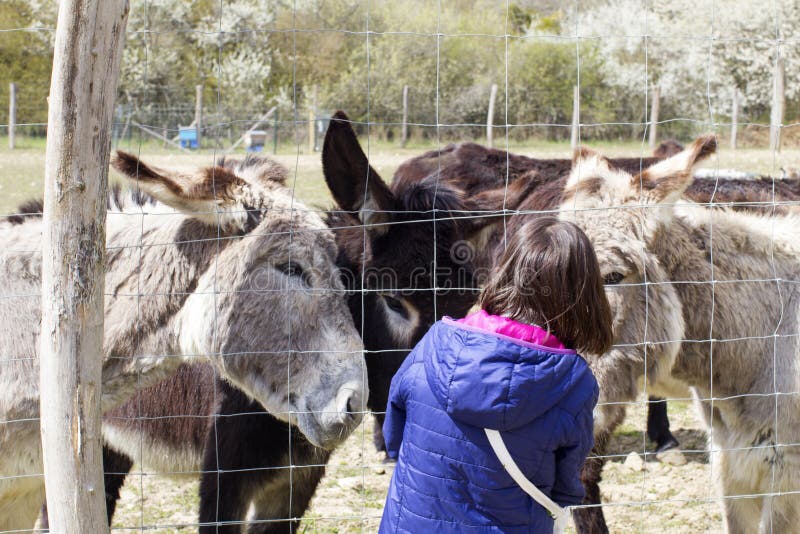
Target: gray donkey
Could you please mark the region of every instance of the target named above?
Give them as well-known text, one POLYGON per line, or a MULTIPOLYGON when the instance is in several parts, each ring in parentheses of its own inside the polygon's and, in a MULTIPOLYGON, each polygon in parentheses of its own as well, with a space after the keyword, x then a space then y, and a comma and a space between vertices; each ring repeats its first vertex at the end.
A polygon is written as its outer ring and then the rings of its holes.
MULTIPOLYGON (((595 422, 596 452, 602 455, 607 438, 624 417, 625 403, 636 400, 642 378, 646 377, 648 393, 684 397, 688 385, 709 434, 713 472, 717 475, 726 533, 775 532, 796 532, 800 517, 800 402, 800 218, 795 215, 773 217, 704 207, 679 200, 692 180, 692 166, 717 148, 713 136, 697 139, 688 149, 635 175, 611 167, 606 159, 587 149, 578 150, 560 209, 560 217, 576 222, 592 239, 606 280, 608 296, 614 312, 615 347, 610 353, 592 358, 592 366, 602 389, 595 422)), ((576 518, 582 531, 594 531, 601 508, 579 510, 576 518)))
MULTIPOLYGON (((102 408, 108 412, 140 389, 160 381, 191 359, 211 361, 213 370, 281 420, 294 424, 313 445, 329 449, 344 440, 360 421, 367 397, 362 343, 347 309, 343 287, 335 264, 337 249, 330 231, 319 216, 294 199, 284 184, 287 171, 269 160, 246 160, 234 168, 211 167, 192 174, 164 171, 142 164, 132 155, 119 153, 112 164, 160 203, 111 210, 108 217, 104 355, 102 408)), ((44 499, 39 423, 38 361, 41 272, 41 218, 15 218, 0 222, 0 430, 0 531, 32 529, 44 499)))

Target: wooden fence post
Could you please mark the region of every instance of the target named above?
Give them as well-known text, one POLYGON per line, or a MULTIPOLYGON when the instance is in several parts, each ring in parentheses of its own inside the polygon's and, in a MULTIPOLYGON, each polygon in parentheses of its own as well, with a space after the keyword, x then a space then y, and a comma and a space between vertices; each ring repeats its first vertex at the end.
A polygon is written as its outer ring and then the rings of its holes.
POLYGON ((405 147, 407 143, 408 139, 408 85, 404 85, 403 89, 402 100, 403 109, 402 116, 401 144, 401 147, 405 147))
POLYGON ((739 92, 738 88, 734 87, 733 96, 731 120, 730 147, 733 151, 737 149, 738 124, 739 104, 739 92))
POLYGON ((308 153, 312 155, 316 148, 315 137, 315 125, 317 101, 317 86, 316 83, 313 87, 309 100, 308 130, 308 153))
POLYGON ((770 137, 770 150, 780 152, 781 144, 781 129, 784 118, 785 96, 785 77, 784 58, 780 54, 775 63, 775 68, 773 84, 773 97, 771 106, 770 137))
POLYGON ((487 145, 491 148, 493 145, 493 133, 494 111, 497 91, 498 87, 497 84, 492 84, 490 92, 490 96, 488 109, 486 130, 487 134, 487 145))
POLYGON ((200 149, 202 145, 203 112, 203 85, 196 85, 196 96, 195 119, 195 124, 197 139, 197 148, 200 149))
POLYGON ((276 155, 277 153, 278 141, 278 137, 279 131, 278 133, 279 123, 279 111, 276 106, 273 124, 273 154, 276 155))
POLYGON ((580 112, 580 92, 579 88, 576 84, 573 89, 573 110, 571 132, 571 149, 574 151, 577 147, 579 140, 580 112))
POLYGON ((655 149, 658 138, 658 125, 660 109, 660 86, 656 86, 653 89, 651 107, 651 109, 649 139, 649 145, 651 149, 655 149))
POLYGON ((16 115, 17 93, 17 85, 13 82, 9 84, 9 108, 8 131, 8 135, 9 149, 15 149, 15 137, 16 115))
POLYGON ((42 270, 42 312, 40 353, 40 414, 46 495, 51 531, 61 534, 108 533, 101 448, 101 376, 103 349, 106 197, 111 128, 123 42, 129 5, 125 0, 62 0, 59 5, 49 103, 45 169, 42 270))

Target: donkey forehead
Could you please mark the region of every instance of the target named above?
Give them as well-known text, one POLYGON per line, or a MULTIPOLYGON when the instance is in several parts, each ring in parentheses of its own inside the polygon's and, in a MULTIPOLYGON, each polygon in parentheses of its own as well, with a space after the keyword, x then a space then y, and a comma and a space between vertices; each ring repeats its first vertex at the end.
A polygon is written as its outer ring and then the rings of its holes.
POLYGON ((631 267, 641 264, 647 251, 644 238, 645 232, 645 220, 642 208, 636 207, 605 206, 579 209, 569 208, 563 208, 559 215, 560 219, 573 222, 583 230, 592 243, 601 266, 610 264, 618 266, 622 263, 631 267))
POLYGON ((268 208, 258 226, 243 239, 247 247, 256 255, 272 254, 282 256, 314 258, 314 264, 333 264, 336 258, 337 250, 333 234, 316 212, 299 203, 292 205, 273 205, 268 208))
POLYGON ((626 172, 609 168, 607 165, 599 165, 591 166, 581 163, 574 168, 566 185, 562 199, 562 209, 579 208, 598 208, 609 206, 637 203, 639 199, 634 183, 634 178, 626 172))
POLYGON ((559 218, 575 223, 587 234, 596 246, 601 243, 617 241, 619 242, 638 241, 642 239, 646 208, 633 205, 606 203, 601 203, 596 205, 562 205, 559 212, 559 218))

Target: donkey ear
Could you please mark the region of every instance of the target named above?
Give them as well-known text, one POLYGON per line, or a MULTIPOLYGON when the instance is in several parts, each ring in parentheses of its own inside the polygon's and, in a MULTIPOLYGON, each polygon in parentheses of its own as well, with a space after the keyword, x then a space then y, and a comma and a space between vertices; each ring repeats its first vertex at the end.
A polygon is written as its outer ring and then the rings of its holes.
POLYGON ((324 141, 322 153, 323 172, 328 186, 338 206, 345 211, 358 212, 361 222, 368 226, 368 231, 373 235, 382 235, 389 229, 384 225, 391 220, 391 211, 395 210, 396 200, 394 195, 375 170, 371 167, 346 114, 338 110, 331 119, 324 141))
POLYGON ((635 188, 641 188, 641 192, 647 201, 655 203, 677 201, 691 183, 693 179, 693 167, 716 151, 717 143, 715 136, 707 135, 697 139, 687 148, 673 156, 650 167, 633 177, 631 185, 635 188))
POLYGON ((183 213, 211 225, 219 224, 226 227, 243 225, 249 217, 243 207, 238 205, 237 198, 241 198, 241 189, 250 186, 226 168, 216 166, 203 169, 198 174, 188 174, 160 169, 146 164, 134 155, 118 150, 110 164, 127 178, 135 182, 142 192, 183 213))
POLYGON ((572 169, 566 185, 567 188, 576 186, 583 179, 596 177, 602 175, 610 170, 610 164, 607 158, 590 148, 582 146, 576 149, 573 155, 572 164, 572 169))

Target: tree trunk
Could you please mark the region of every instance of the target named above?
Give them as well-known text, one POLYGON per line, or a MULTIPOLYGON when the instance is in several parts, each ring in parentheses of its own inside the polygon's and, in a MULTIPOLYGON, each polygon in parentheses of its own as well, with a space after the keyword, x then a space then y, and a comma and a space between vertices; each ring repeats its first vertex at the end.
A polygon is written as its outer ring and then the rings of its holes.
POLYGON ((52 531, 69 534, 108 532, 104 491, 101 446, 101 378, 103 331, 106 197, 111 126, 121 54, 129 5, 125 0, 62 0, 59 9, 49 104, 46 157, 43 233, 40 400, 42 441, 47 504, 52 531))

